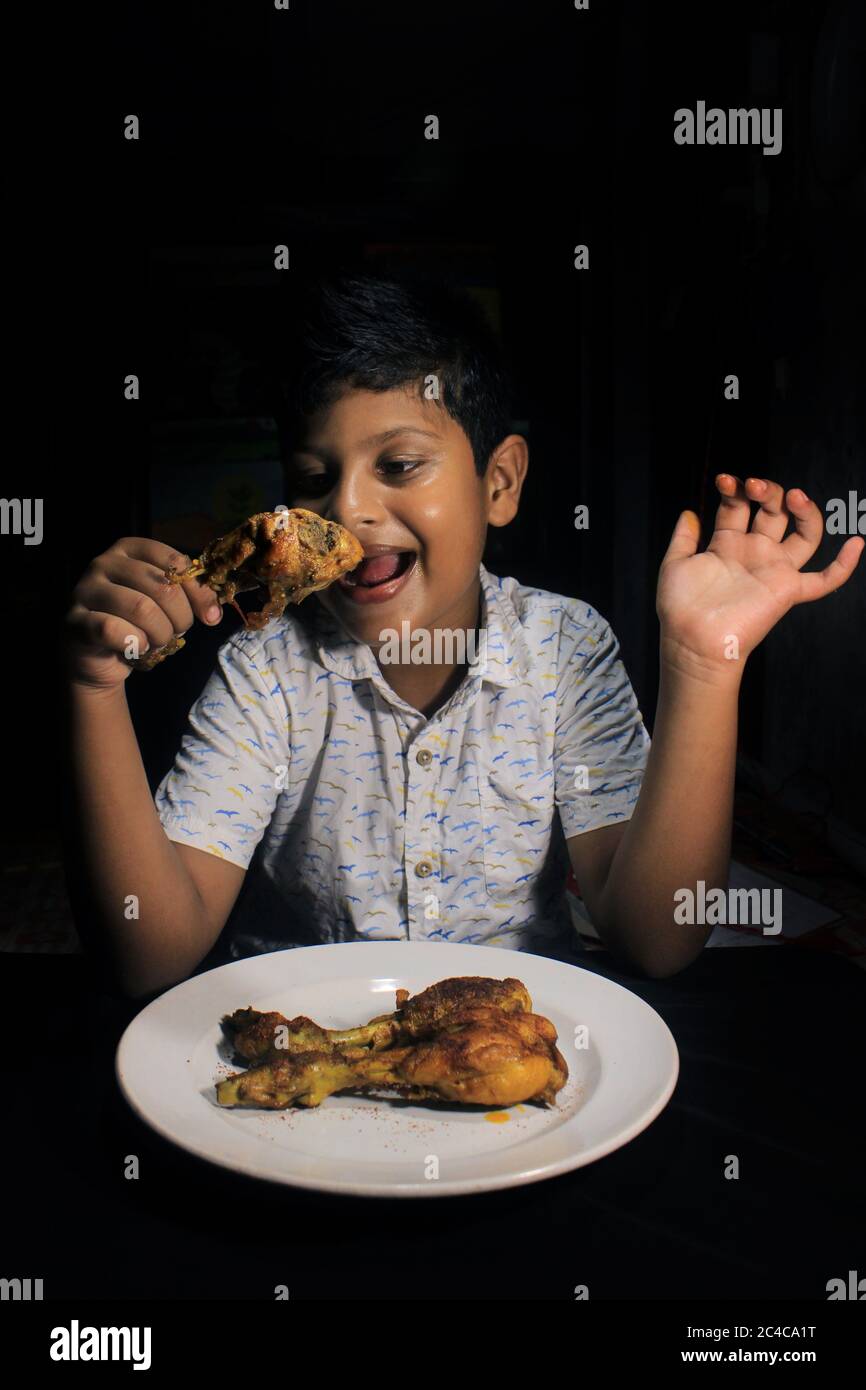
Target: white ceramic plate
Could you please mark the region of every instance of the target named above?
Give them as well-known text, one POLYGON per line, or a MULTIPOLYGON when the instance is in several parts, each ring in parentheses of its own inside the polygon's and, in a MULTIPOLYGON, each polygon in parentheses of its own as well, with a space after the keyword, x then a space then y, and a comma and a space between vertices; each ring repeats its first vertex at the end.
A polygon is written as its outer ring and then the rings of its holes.
POLYGON ((551 959, 501 948, 430 942, 357 942, 293 949, 242 959, 185 981, 150 1003, 126 1028, 116 1054, 118 1082, 134 1111, 158 1133, 201 1158, 252 1176, 327 1192, 371 1196, 447 1196, 505 1188, 545 1179, 590 1163, 629 1142, 661 1112, 673 1092, 680 1066, 674 1038, 657 1013, 632 992, 594 973, 551 959), (325 1027, 350 1027, 394 1009, 397 987, 415 993, 438 980, 461 975, 520 978, 529 990, 534 1010, 553 1021, 570 1074, 553 1110, 525 1103, 500 1112, 348 1095, 328 1097, 319 1107, 270 1112, 218 1107, 214 1082, 235 1071, 219 1024, 222 1016, 244 1006, 308 1016, 325 1027), (575 1046, 575 1030, 586 1024, 587 1045, 575 1046))

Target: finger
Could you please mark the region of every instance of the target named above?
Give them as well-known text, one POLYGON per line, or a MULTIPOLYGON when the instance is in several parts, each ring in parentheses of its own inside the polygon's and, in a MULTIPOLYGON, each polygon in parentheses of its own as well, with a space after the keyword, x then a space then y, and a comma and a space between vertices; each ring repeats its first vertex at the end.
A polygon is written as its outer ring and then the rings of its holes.
POLYGON ((139 591, 150 597, 166 614, 172 623, 174 632, 182 634, 192 626, 194 619, 193 607, 185 591, 185 585, 177 585, 168 583, 163 572, 151 563, 131 558, 120 552, 115 551, 101 558, 98 573, 112 584, 139 591))
POLYGON ((156 601, 138 589, 131 588, 111 582, 105 582, 85 597, 86 607, 93 612, 114 615, 126 624, 125 632, 139 631, 144 633, 151 645, 155 647, 165 645, 176 633, 170 617, 156 601))
POLYGON ((191 557, 164 543, 150 538, 134 536, 124 538, 117 542, 107 554, 119 551, 131 558, 144 561, 154 566, 161 571, 171 568, 180 569, 187 569, 191 562, 191 557))
POLYGON ((185 596, 196 617, 200 620, 212 625, 218 624, 222 616, 222 608, 217 595, 213 589, 195 579, 183 581, 180 585, 167 585, 169 589, 182 592, 185 596))
MULTIPOLYGON (((132 588, 140 588, 160 605, 171 618, 175 632, 187 632, 196 618, 202 623, 218 623, 223 615, 214 590, 194 580, 186 580, 179 584, 173 584, 165 578, 164 568, 150 560, 134 559, 115 549, 101 560, 102 571, 116 584, 125 584, 132 588), (212 606, 218 611, 213 620, 209 615, 212 606)), ((171 562, 177 570, 189 570, 189 558, 165 546, 160 546, 167 556, 174 556, 171 562)))
POLYGON ((662 562, 664 564, 671 560, 681 559, 695 554, 700 538, 700 522, 696 513, 690 510, 685 510, 680 515, 673 531, 671 540, 662 562))
POLYGON ((761 534, 777 542, 782 540, 787 530, 789 519, 789 515, 785 502, 785 493, 780 485, 767 479, 751 477, 745 480, 745 491, 749 500, 761 504, 752 521, 751 532, 761 534))
POLYGON ((787 494, 787 504, 796 528, 783 542, 783 550, 798 569, 810 559, 817 549, 822 539, 824 527, 823 516, 817 505, 808 498, 802 489, 790 489, 787 494))
POLYGON ((800 574, 801 585, 800 592, 796 602, 809 602, 823 597, 841 587, 850 577, 859 562, 866 542, 860 537, 850 537, 841 548, 838 555, 823 571, 800 574))
MULTIPOLYGON (((158 572, 156 576, 160 589, 159 603, 168 595, 185 595, 192 612, 203 623, 219 622, 222 616, 220 601, 212 588, 198 580, 183 580, 182 584, 169 584, 165 579, 165 570, 188 570, 192 560, 186 555, 161 541, 153 541, 149 538, 133 535, 118 542, 118 549, 132 560, 141 560, 158 572), (216 610, 213 619, 209 616, 211 608, 216 610)), ((189 613, 184 627, 177 630, 184 631, 190 626, 189 613)))
POLYGON ((715 518, 715 530, 730 530, 744 533, 748 530, 751 514, 750 505, 741 480, 732 475, 723 473, 716 476, 716 487, 722 497, 715 518))
POLYGON ((80 603, 73 606, 66 618, 67 629, 74 638, 89 646, 124 656, 128 654, 138 657, 148 650, 151 644, 147 635, 143 629, 132 624, 126 619, 113 614, 90 610, 80 603))

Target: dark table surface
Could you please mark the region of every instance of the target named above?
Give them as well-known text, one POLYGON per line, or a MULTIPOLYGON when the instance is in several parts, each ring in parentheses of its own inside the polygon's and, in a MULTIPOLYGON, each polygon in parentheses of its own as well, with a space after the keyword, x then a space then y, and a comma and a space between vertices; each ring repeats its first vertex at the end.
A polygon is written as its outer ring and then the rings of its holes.
POLYGON ((4 955, 0 979, 15 1104, 7 1106, 4 1164, 4 1274, 44 1279, 44 1298, 271 1299, 280 1284, 295 1298, 573 1298, 574 1286, 586 1284, 592 1299, 826 1299, 826 1281, 865 1268, 862 1224, 864 1028, 864 973, 839 956, 774 944, 744 949, 712 949, 672 980, 648 981, 620 970, 607 952, 587 955, 586 966, 632 989, 660 1013, 676 1038, 682 1067, 674 1094, 659 1118, 627 1146, 576 1172, 517 1189, 469 1197, 389 1200, 335 1197, 244 1178, 203 1162, 158 1138, 130 1112, 114 1080, 114 1051, 124 1027, 142 1006, 105 992, 82 956, 4 955), (140 1159, 139 1180, 124 1178, 126 1157, 140 1159), (739 1179, 724 1178, 729 1155, 739 1158, 739 1179))

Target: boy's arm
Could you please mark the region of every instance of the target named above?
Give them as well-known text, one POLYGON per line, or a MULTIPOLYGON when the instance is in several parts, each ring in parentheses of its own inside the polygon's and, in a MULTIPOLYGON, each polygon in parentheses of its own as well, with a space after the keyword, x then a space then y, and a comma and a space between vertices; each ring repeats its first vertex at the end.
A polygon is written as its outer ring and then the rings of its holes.
MULTIPOLYGON (((652 744, 634 813, 618 839, 582 845, 580 835, 568 840, 569 853, 593 920, 604 942, 651 975, 673 975, 698 955, 710 933, 708 927, 674 922, 677 889, 727 888, 736 748, 737 705, 743 665, 749 654, 790 607, 825 596, 844 584, 856 568, 865 543, 852 536, 822 572, 799 573, 820 544, 824 524, 818 507, 796 488, 787 492, 770 480, 736 478, 722 473, 715 479, 721 497, 714 533, 706 551, 697 554, 700 524, 693 512, 682 512, 661 567, 657 603, 661 626, 661 668, 658 706, 652 744), (753 519, 750 503, 760 504, 753 519), (786 537, 789 520, 795 530, 786 537)), ((587 833, 586 840, 608 834, 603 829, 587 833)))
POLYGON ((671 975, 690 963, 701 951, 713 927, 676 923, 674 892, 704 879, 707 888, 727 888, 737 727, 738 670, 717 685, 663 665, 653 739, 633 815, 626 824, 601 828, 566 840, 570 859, 590 916, 605 947, 651 976, 671 975))
POLYGON ((171 842, 162 825, 153 802, 122 685, 103 691, 68 682, 67 693, 69 776, 65 784, 71 796, 66 818, 71 886, 78 901, 77 919, 85 946, 108 958, 122 990, 133 997, 143 996, 187 977, 211 948, 228 916, 244 878, 244 870, 213 855, 171 842), (137 916, 128 916, 130 894, 137 899, 137 916))

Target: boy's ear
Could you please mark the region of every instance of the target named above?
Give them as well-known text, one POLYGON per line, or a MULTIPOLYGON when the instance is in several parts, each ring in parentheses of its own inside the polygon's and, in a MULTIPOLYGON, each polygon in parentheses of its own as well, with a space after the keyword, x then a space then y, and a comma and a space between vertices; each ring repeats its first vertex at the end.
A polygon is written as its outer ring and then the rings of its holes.
POLYGON ((490 524, 500 526, 508 524, 517 513, 522 486, 528 469, 529 455, 528 443, 524 437, 518 434, 510 434, 503 439, 493 452, 490 459, 487 472, 487 481, 489 501, 488 520, 490 524))

